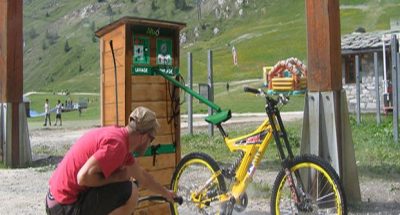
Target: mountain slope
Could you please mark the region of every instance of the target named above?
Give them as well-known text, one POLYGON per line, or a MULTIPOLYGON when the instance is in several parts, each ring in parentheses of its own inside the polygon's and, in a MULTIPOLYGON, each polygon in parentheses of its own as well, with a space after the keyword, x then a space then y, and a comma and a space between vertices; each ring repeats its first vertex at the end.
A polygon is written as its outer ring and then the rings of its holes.
MULTIPOLYGON (((279 60, 291 57, 296 57, 306 62, 306 34, 304 1, 294 0, 201 0, 197 1, 191 0, 166 0, 89 0, 85 1, 73 0, 24 0, 24 91, 38 90, 53 91, 67 90, 72 91, 88 91, 95 92, 99 90, 99 44, 93 33, 97 29, 124 16, 133 16, 186 22, 189 26, 181 32, 186 36, 186 42, 181 45, 181 73, 186 76, 186 58, 188 50, 193 53, 194 63, 194 82, 205 82, 207 75, 206 63, 208 49, 213 50, 214 62, 214 81, 228 81, 262 77, 262 65, 273 65, 279 60), (232 45, 237 49, 239 66, 234 68, 232 61, 232 45), (201 1, 200 8, 196 3, 201 1)), ((400 3, 395 0, 341 0, 341 22, 342 34, 351 32, 358 27, 363 27, 368 31, 388 29, 390 18, 398 18, 397 12, 400 8, 400 3)))

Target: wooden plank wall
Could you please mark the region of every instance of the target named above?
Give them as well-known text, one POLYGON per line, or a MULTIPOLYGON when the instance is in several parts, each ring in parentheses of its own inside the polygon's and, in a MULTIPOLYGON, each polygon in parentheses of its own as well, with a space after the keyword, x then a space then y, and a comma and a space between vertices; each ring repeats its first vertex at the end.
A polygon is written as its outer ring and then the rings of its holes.
MULTIPOLYGON (((160 76, 132 76, 131 81, 131 93, 132 97, 131 102, 131 110, 139 106, 145 106, 156 112, 159 122, 161 127, 153 144, 172 144, 175 142, 179 148, 180 136, 180 132, 176 132, 180 127, 179 120, 180 116, 176 117, 177 125, 171 118, 173 114, 171 96, 173 96, 173 92, 175 89, 175 98, 179 98, 179 91, 163 78, 160 76)), ((169 187, 176 164, 177 160, 177 153, 171 153, 169 154, 161 154, 156 156, 156 161, 153 166, 153 156, 139 158, 140 165, 148 171, 162 184, 167 187, 169 187)), ((139 205, 139 208, 135 214, 170 214, 169 208, 169 204, 157 204, 146 203, 139 205)), ((147 190, 142 190, 140 195, 144 196, 152 193, 147 190)))
POLYGON ((125 60, 126 46, 126 30, 125 25, 121 25, 121 26, 106 34, 102 37, 101 52, 101 87, 102 103, 101 112, 102 124, 103 126, 116 124, 116 108, 115 85, 114 64, 111 50, 109 42, 112 40, 113 44, 117 73, 118 104, 118 125, 124 126, 126 122, 126 90, 126 79, 127 79, 125 70, 126 64, 125 60))

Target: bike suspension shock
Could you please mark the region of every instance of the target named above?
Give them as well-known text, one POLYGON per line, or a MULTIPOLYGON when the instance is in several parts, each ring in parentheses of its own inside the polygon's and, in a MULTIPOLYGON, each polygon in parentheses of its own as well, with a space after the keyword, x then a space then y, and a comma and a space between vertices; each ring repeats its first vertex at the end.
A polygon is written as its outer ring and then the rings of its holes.
POLYGON ((225 178, 231 179, 235 176, 235 172, 240 164, 244 156, 244 152, 242 151, 240 151, 239 154, 239 156, 232 165, 228 168, 224 168, 222 169, 222 173, 225 178))

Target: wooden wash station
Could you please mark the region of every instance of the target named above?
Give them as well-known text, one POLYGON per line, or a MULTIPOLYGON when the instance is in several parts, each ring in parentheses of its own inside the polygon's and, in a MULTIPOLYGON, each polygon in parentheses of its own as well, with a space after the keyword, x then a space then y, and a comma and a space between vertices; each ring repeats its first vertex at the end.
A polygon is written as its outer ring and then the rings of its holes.
MULTIPOLYGON (((149 148, 144 156, 138 157, 137 161, 157 179, 162 184, 169 187, 174 169, 181 157, 180 146, 180 100, 179 89, 163 77, 154 73, 153 69, 158 69, 165 74, 174 75, 179 72, 179 33, 186 25, 182 23, 132 17, 124 17, 103 27, 96 32, 96 36, 100 38, 101 106, 101 126, 115 125, 122 126, 127 125, 130 112, 138 106, 145 106, 156 112, 161 127, 153 143, 156 147, 149 148), (115 56, 115 65, 113 56, 115 56)), ((159 204, 145 203, 140 205, 135 214, 170 214, 169 204, 159 204)), ((151 194, 149 190, 140 189, 140 195, 143 196, 151 194)))

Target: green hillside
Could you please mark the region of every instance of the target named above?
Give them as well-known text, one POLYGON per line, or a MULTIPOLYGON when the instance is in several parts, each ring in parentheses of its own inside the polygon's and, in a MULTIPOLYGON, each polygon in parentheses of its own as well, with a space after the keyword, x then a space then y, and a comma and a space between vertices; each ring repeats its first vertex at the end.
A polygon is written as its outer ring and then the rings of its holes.
MULTIPOLYGON (((74 92, 78 91, 99 92, 99 46, 98 41, 94 36, 94 31, 103 26, 124 16, 133 16, 186 22, 189 26, 183 30, 187 39, 185 43, 181 44, 181 72, 185 78, 187 52, 192 52, 194 60, 194 82, 202 82, 206 80, 206 62, 208 49, 213 50, 214 62, 214 80, 218 82, 258 78, 262 76, 262 65, 274 65, 277 61, 291 57, 295 57, 306 62, 306 33, 304 0, 226 0, 222 1, 168 0, 89 0, 85 1, 75 0, 24 0, 24 91, 55 91, 68 90, 74 92), (231 50, 233 45, 237 48, 239 67, 233 67, 231 50), (201 2, 201 15, 200 17, 197 2, 201 2), (196 38, 195 28, 198 35, 196 38)), ((358 27, 362 27, 369 31, 389 29, 390 18, 399 18, 400 3, 396 0, 341 0, 341 26, 342 34, 350 33, 358 27)))

